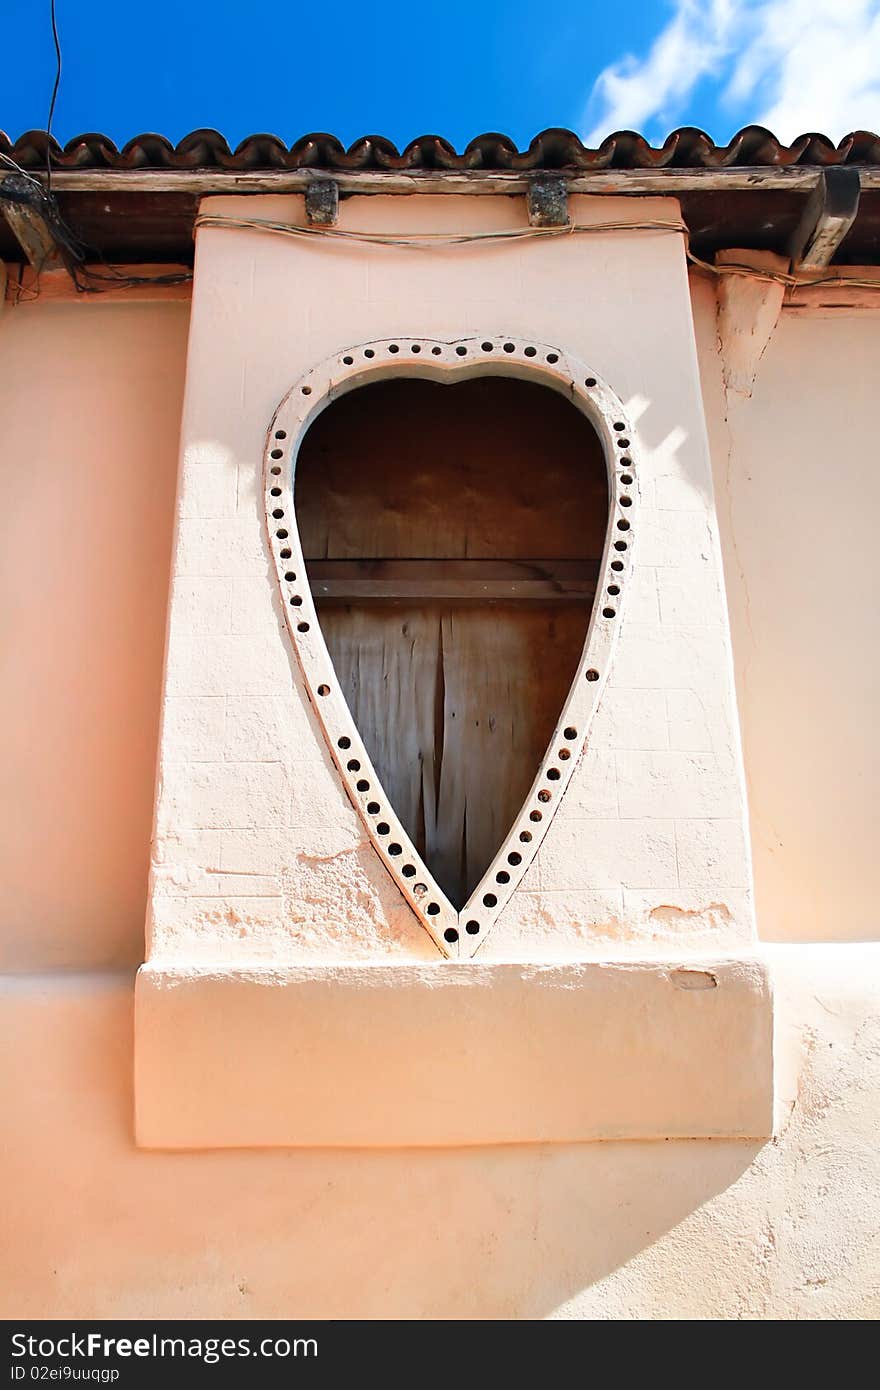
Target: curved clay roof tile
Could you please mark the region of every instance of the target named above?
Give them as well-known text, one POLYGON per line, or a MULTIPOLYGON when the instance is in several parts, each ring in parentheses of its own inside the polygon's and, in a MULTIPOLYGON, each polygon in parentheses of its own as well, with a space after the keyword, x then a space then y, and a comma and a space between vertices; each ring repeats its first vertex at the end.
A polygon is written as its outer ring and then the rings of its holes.
POLYGON ((824 134, 807 132, 785 146, 769 131, 753 124, 737 132, 727 145, 716 145, 705 131, 688 126, 672 131, 659 148, 635 131, 618 131, 608 135, 597 149, 587 148, 572 130, 551 127, 537 134, 523 151, 503 133, 487 132, 472 139, 461 153, 440 135, 422 135, 409 142, 401 153, 385 136, 369 135, 357 139, 346 149, 336 137, 326 133, 309 133, 288 146, 273 134, 250 134, 232 150, 224 137, 214 129, 199 129, 184 136, 176 145, 157 133, 143 133, 130 139, 120 150, 106 134, 84 132, 62 146, 42 130, 27 131, 15 141, 0 131, 0 150, 26 169, 45 168, 48 141, 53 169, 152 169, 189 170, 197 168, 244 171, 313 168, 327 171, 410 170, 508 171, 630 169, 818 166, 880 164, 880 135, 866 131, 854 131, 835 146, 824 134))

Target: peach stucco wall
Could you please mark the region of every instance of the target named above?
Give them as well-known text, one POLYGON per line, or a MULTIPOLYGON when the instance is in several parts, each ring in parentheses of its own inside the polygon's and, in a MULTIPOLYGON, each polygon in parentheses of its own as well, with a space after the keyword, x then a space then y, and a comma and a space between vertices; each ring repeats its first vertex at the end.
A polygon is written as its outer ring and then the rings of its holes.
POLYGON ((45 1317, 630 1318, 871 1317, 880 1313, 876 1256, 876 1197, 880 1176, 875 1113, 880 1089, 880 947, 775 948, 781 1113, 778 1137, 771 1143, 707 1141, 499 1146, 481 1149, 337 1151, 326 1149, 167 1154, 135 1150, 131 1141, 131 979, 113 975, 6 981, 0 997, 0 1051, 16 1049, 16 1077, 0 1084, 4 1190, 17 1195, 4 1214, 5 1268, 15 1275, 0 1282, 0 1315, 45 1317))
MULTIPOLYGON (((6 886, 0 959, 3 969, 84 968, 142 960, 143 925, 177 453, 188 313, 182 302, 106 306, 74 302, 7 306, 0 319, 4 543, 0 557, 4 611, 2 761, 6 808, 0 828, 0 876, 6 886)), ((726 413, 715 339, 714 299, 709 281, 693 280, 695 321, 712 453, 746 762, 760 937, 782 940, 878 939, 880 929, 871 871, 877 833, 878 750, 867 734, 879 694, 875 644, 863 636, 872 621, 874 546, 853 543, 852 506, 867 517, 880 507, 880 477, 856 421, 872 409, 880 314, 783 315, 759 370, 754 396, 726 413), (845 556, 846 589, 825 581, 816 554, 845 556), (792 381, 811 380, 821 367, 821 391, 792 389, 792 381)))
POLYGON ((871 463, 872 376, 880 339, 880 315, 782 315, 750 399, 726 410, 717 359, 713 294, 700 280, 693 299, 731 620, 750 805, 760 935, 779 942, 767 949, 777 993, 778 1124, 773 1142, 618 1143, 421 1151, 170 1154, 136 1151, 132 1140, 131 967, 141 957, 187 305, 26 304, 0 312, 0 455, 3 461, 4 710, 0 1042, 0 1180, 11 1201, 3 1229, 2 1316, 639 1317, 871 1317, 880 1313, 876 1232, 880 948, 863 942, 880 939, 870 860, 878 784, 871 772, 875 605, 868 568, 876 551, 863 533, 880 500, 871 463), (846 555, 840 582, 825 582, 834 556, 846 555))
POLYGON ((767 940, 877 940, 880 930, 874 875, 879 831, 880 745, 875 733, 880 687, 876 610, 880 584, 872 530, 880 511, 880 488, 875 431, 880 313, 860 309, 784 310, 760 364, 751 399, 724 398, 716 344, 713 286, 698 276, 694 282, 695 311, 733 641, 748 790, 759 934, 767 940))
POLYGON ((48 300, 8 305, 0 315, 0 512, 3 530, 0 563, 3 621, 0 752, 4 792, 0 844, 0 881, 3 885, 0 969, 93 968, 135 962, 141 959, 179 427, 189 305, 178 302, 121 305, 48 300))

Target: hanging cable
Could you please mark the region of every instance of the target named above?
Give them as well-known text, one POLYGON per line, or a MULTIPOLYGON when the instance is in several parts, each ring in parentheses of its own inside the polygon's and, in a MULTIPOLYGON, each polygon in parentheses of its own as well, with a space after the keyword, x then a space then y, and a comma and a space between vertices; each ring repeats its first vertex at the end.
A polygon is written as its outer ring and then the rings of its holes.
POLYGON ((56 70, 49 107, 46 128, 46 193, 51 193, 51 154, 52 126, 55 108, 62 72, 62 54, 57 24, 56 7, 56 0, 50 0, 50 14, 52 31, 56 60, 56 70))
POLYGON ((684 236, 687 260, 697 268, 716 277, 733 275, 782 284, 791 293, 803 288, 835 286, 880 290, 880 280, 844 276, 834 272, 821 276, 799 276, 786 272, 733 263, 718 265, 705 261, 690 250, 689 229, 684 221, 649 220, 638 222, 613 221, 545 227, 526 227, 474 232, 448 232, 401 234, 344 229, 336 227, 294 225, 266 219, 235 217, 218 214, 205 213, 196 216, 194 230, 204 227, 262 231, 299 239, 327 238, 382 246, 427 249, 448 246, 595 233, 642 231, 674 232, 684 236))
POLYGON ((321 226, 302 226, 265 219, 228 217, 221 214, 204 213, 195 218, 194 230, 204 226, 229 227, 247 230, 258 230, 298 238, 326 238, 413 249, 425 249, 444 246, 565 236, 613 231, 652 231, 688 233, 683 221, 654 220, 638 222, 609 222, 541 227, 526 227, 470 232, 435 232, 404 234, 363 231, 321 226))

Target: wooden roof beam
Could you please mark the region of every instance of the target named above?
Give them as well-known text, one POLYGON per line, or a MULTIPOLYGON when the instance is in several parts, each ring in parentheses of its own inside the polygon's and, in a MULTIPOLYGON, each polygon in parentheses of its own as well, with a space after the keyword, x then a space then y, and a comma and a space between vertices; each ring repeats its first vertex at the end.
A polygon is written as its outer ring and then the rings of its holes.
POLYGON ((0 180, 0 210, 22 249, 26 258, 36 273, 60 265, 62 261, 61 251, 55 239, 52 224, 52 203, 36 182, 24 175, 12 173, 0 180))
POLYGON ((789 250, 794 272, 822 268, 829 264, 852 226, 858 211, 861 187, 859 169, 849 166, 833 166, 820 172, 814 188, 807 201, 801 220, 792 237, 789 250))
MULTIPOLYGON (((337 183, 340 194, 462 194, 507 196, 526 193, 537 173, 498 170, 318 171, 310 168, 237 170, 206 168, 179 170, 159 168, 129 169, 53 169, 52 186, 56 193, 98 192, 175 192, 201 195, 247 193, 302 193, 323 172, 337 183)), ((764 191, 769 190, 809 193, 816 187, 816 167, 798 165, 778 167, 679 168, 643 169, 610 168, 588 171, 547 171, 548 176, 564 176, 569 196, 576 193, 644 196, 654 194, 675 196, 685 192, 764 191)), ((880 165, 861 169, 862 188, 880 190, 880 165)))

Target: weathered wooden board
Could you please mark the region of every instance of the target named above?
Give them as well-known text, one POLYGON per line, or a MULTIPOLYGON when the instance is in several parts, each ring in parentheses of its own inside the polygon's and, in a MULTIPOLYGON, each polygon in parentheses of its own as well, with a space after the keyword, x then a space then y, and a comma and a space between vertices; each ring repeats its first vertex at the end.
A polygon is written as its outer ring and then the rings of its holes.
POLYGON ((421 380, 383 382, 343 397, 316 419, 304 440, 297 465, 297 518, 305 559, 418 558, 474 559, 595 558, 602 556, 607 503, 607 479, 598 438, 580 413, 562 396, 546 388, 503 377, 483 377, 452 386, 421 380))
POLYGON ((514 600, 526 602, 591 602, 595 593, 599 562, 570 560, 493 560, 383 559, 310 561, 309 576, 313 596, 320 605, 361 601, 407 603, 443 600, 484 604, 514 600))
POLYGON ((415 380, 387 382, 344 396, 319 417, 303 441, 297 466, 296 511, 311 584, 336 675, 384 787, 408 832, 448 897, 461 904, 479 880, 523 803, 570 685, 584 644, 607 520, 607 476, 599 441, 588 422, 564 398, 541 387, 503 378, 480 378, 451 387, 415 380), (322 586, 339 585, 332 602, 322 602, 322 586), (473 591, 479 583, 501 586, 483 597, 473 591), (524 603, 515 586, 538 585, 524 603), (573 603, 566 586, 579 586, 573 603))

